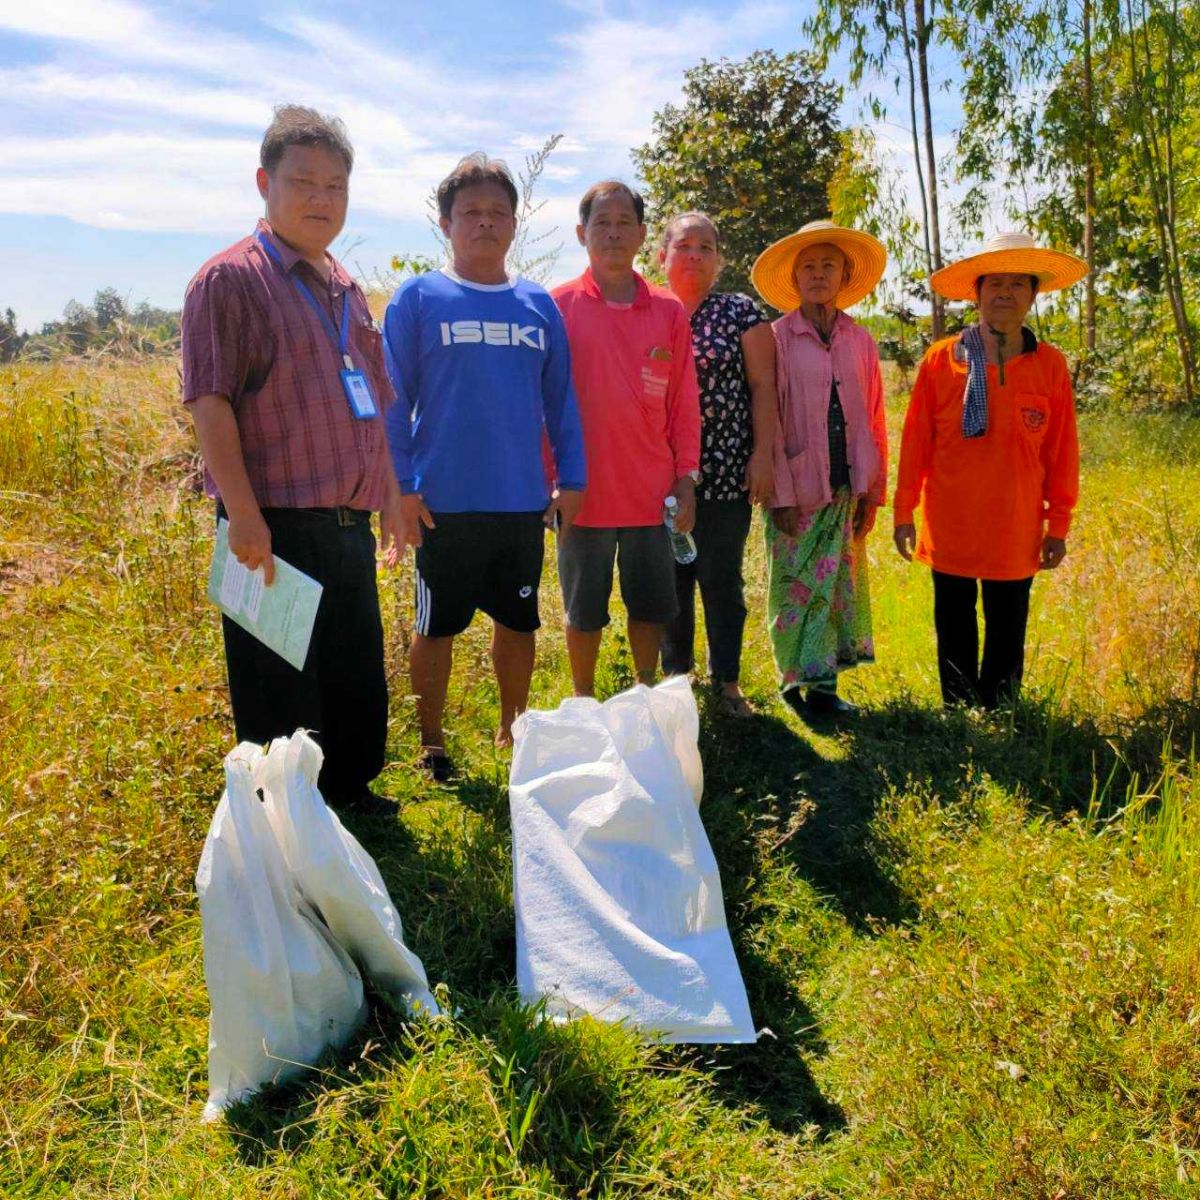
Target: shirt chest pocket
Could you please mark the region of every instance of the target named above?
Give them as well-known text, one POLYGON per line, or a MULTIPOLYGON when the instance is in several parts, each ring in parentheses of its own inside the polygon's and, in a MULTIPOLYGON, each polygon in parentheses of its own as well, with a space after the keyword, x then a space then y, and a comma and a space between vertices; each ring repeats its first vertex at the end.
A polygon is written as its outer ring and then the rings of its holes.
POLYGON ((639 395, 644 406, 653 412, 661 412, 665 411, 667 393, 670 380, 671 362, 648 355, 642 358, 639 370, 639 395))
POLYGON ((361 357, 361 366, 373 369, 383 366, 382 335, 371 324, 363 323, 352 326, 350 340, 356 363, 361 357))
POLYGON ((1040 445, 1045 437, 1049 415, 1049 398, 1041 394, 1025 392, 1017 394, 1015 400, 1015 421, 1019 435, 1033 445, 1040 445))

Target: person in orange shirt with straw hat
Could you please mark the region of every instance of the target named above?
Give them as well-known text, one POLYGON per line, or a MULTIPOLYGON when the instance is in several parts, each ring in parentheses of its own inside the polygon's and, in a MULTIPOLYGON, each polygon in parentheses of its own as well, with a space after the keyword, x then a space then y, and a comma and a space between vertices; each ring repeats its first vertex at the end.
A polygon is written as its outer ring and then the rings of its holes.
POLYGON ((842 311, 866 297, 881 279, 888 258, 882 244, 868 234, 821 220, 807 225, 764 250, 753 267, 751 281, 764 300, 787 314, 773 324, 780 429, 774 441, 774 495, 766 532, 769 565, 768 625, 784 700, 801 716, 847 716, 855 709, 837 694, 838 672, 875 659, 864 540, 886 495, 887 441, 879 352, 871 335, 842 311))
POLYGON ((979 704, 988 710, 1015 699, 1021 684, 1031 583, 1038 570, 1058 567, 1066 552, 1066 539, 1078 494, 1078 445, 1071 375, 1062 352, 1039 340, 1024 323, 1037 295, 1071 286, 1087 275, 1087 263, 1071 254, 1039 247, 1026 233, 998 233, 981 250, 931 275, 932 288, 947 299, 974 302, 979 322, 929 348, 920 366, 905 420, 894 506, 894 541, 901 555, 932 567, 939 675, 944 704, 979 704), (985 632, 981 663, 975 601, 981 584, 985 632), (923 510, 919 534, 913 513, 919 504, 923 510))

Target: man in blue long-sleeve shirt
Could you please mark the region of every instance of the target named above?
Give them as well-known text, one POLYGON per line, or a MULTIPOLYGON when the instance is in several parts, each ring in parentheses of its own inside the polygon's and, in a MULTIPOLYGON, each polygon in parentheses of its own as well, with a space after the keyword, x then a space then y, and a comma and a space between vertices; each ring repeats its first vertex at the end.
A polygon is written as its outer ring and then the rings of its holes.
POLYGON ((497 745, 510 745, 512 721, 527 704, 533 664, 545 523, 568 535, 586 482, 582 433, 563 322, 550 296, 541 286, 507 275, 505 257, 515 234, 516 187, 505 165, 478 154, 466 157, 438 187, 439 223, 450 244, 451 265, 404 282, 389 305, 384 324, 385 358, 399 400, 387 412, 388 439, 401 491, 405 541, 416 548, 416 631, 410 657, 413 691, 417 695, 424 764, 439 780, 450 776, 442 725, 454 639, 481 609, 493 619, 492 657, 501 695, 497 745), (543 442, 548 440, 556 478, 548 477, 543 442))

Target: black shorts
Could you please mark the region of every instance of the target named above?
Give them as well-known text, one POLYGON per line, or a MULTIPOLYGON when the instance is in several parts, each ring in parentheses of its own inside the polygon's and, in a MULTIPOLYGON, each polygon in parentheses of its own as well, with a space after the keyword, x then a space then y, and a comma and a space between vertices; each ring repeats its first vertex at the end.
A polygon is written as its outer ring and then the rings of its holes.
POLYGON ((422 528, 423 541, 415 553, 415 632, 430 637, 452 637, 467 628, 477 610, 482 610, 496 622, 517 632, 531 632, 539 628, 538 595, 544 556, 544 528, 541 512, 500 512, 432 513, 436 528, 422 528))

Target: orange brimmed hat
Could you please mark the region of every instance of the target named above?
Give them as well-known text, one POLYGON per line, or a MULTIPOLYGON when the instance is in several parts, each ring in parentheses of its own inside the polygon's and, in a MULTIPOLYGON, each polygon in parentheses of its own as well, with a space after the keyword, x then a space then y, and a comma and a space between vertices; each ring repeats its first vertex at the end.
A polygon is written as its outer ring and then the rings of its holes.
POLYGON ((811 222, 769 246, 758 256, 751 273, 751 280, 759 295, 776 309, 789 312, 799 307, 801 300, 794 278, 794 265, 798 254, 810 245, 828 243, 837 246, 847 257, 848 277, 835 298, 836 308, 844 310, 859 302, 875 288, 884 273, 887 261, 887 250, 877 239, 866 233, 840 226, 828 219, 811 222))
POLYGON ((1031 235, 1018 232, 997 233, 986 241, 982 251, 939 269, 929 279, 935 292, 948 299, 963 301, 975 301, 975 283, 980 276, 991 274, 1026 274, 1038 277, 1038 293, 1054 291, 1071 286, 1086 276, 1089 269, 1086 261, 1070 253, 1037 247, 1031 235))

